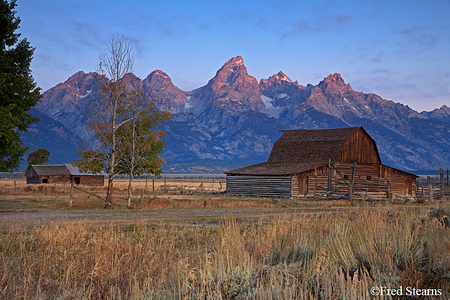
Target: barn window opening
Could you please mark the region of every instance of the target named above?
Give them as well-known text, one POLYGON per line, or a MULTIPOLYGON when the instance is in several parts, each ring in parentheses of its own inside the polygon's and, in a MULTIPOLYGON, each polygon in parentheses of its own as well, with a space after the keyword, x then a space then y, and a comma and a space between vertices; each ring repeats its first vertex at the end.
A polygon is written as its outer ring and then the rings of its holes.
POLYGON ((76 184, 80 184, 80 177, 75 177, 74 180, 75 185, 76 184))
POLYGON ((366 180, 369 181, 371 181, 371 176, 366 176, 366 180))
POLYGON ((349 179, 349 175, 344 175, 344 179, 347 180, 349 179))
POLYGON ((42 181, 43 184, 48 183, 48 178, 43 178, 42 181))

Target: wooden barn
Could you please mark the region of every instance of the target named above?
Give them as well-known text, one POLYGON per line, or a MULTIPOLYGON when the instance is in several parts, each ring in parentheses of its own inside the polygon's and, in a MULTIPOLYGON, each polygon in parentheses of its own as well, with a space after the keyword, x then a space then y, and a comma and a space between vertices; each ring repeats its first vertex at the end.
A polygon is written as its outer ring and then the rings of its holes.
POLYGON ((382 164, 375 142, 362 127, 315 130, 283 130, 283 134, 275 143, 267 162, 257 164, 226 172, 227 178, 227 193, 235 195, 287 197, 295 197, 334 198, 338 197, 355 198, 391 198, 393 195, 406 198, 415 197, 416 185, 416 175, 389 167, 382 164))
POLYGON ((61 183, 71 183, 79 185, 96 186, 104 186, 104 175, 97 175, 89 173, 83 173, 78 170, 78 168, 68 164, 63 165, 31 165, 26 174, 27 184, 38 184, 61 183))

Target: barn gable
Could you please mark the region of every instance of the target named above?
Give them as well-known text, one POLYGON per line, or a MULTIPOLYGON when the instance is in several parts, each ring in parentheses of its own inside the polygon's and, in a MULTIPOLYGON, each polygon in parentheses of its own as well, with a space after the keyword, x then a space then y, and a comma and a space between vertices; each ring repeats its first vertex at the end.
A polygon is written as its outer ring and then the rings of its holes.
POLYGON ((366 164, 381 164, 381 161, 377 147, 375 142, 361 126, 352 135, 347 138, 343 147, 341 156, 338 161, 351 163, 366 164))

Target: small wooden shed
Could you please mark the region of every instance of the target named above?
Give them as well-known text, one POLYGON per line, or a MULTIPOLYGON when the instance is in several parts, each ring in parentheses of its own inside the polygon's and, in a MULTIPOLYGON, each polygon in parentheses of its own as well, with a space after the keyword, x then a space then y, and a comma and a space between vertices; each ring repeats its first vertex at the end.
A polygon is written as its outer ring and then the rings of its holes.
POLYGON ((73 183, 78 185, 97 186, 104 186, 104 175, 100 174, 96 174, 86 173, 80 172, 78 168, 69 164, 65 164, 63 165, 31 165, 26 174, 27 180, 27 184, 37 184, 60 183, 73 183))
POLYGON ((416 175, 389 167, 382 164, 375 141, 369 135, 362 127, 315 130, 283 130, 283 134, 275 143, 267 162, 261 163, 226 172, 227 178, 227 194, 237 195, 287 197, 344 197, 349 198, 356 197, 389 198, 393 195, 404 197, 415 197, 416 175))

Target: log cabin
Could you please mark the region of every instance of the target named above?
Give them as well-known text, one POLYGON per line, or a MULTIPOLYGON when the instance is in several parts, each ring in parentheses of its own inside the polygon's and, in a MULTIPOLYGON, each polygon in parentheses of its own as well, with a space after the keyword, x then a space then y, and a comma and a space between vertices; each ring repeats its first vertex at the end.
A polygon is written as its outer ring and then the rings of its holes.
POLYGON ((64 164, 62 165, 31 165, 25 175, 27 179, 27 184, 38 184, 61 183, 71 183, 79 185, 94 186, 104 186, 104 175, 100 174, 96 174, 86 173, 80 172, 78 168, 69 164, 64 164))
POLYGON ((335 198, 390 198, 395 195, 404 198, 415 198, 416 182, 416 175, 383 165, 375 142, 362 127, 313 130, 282 130, 283 134, 275 143, 267 162, 257 164, 225 172, 227 177, 227 193, 232 195, 255 196, 290 197, 335 198))

